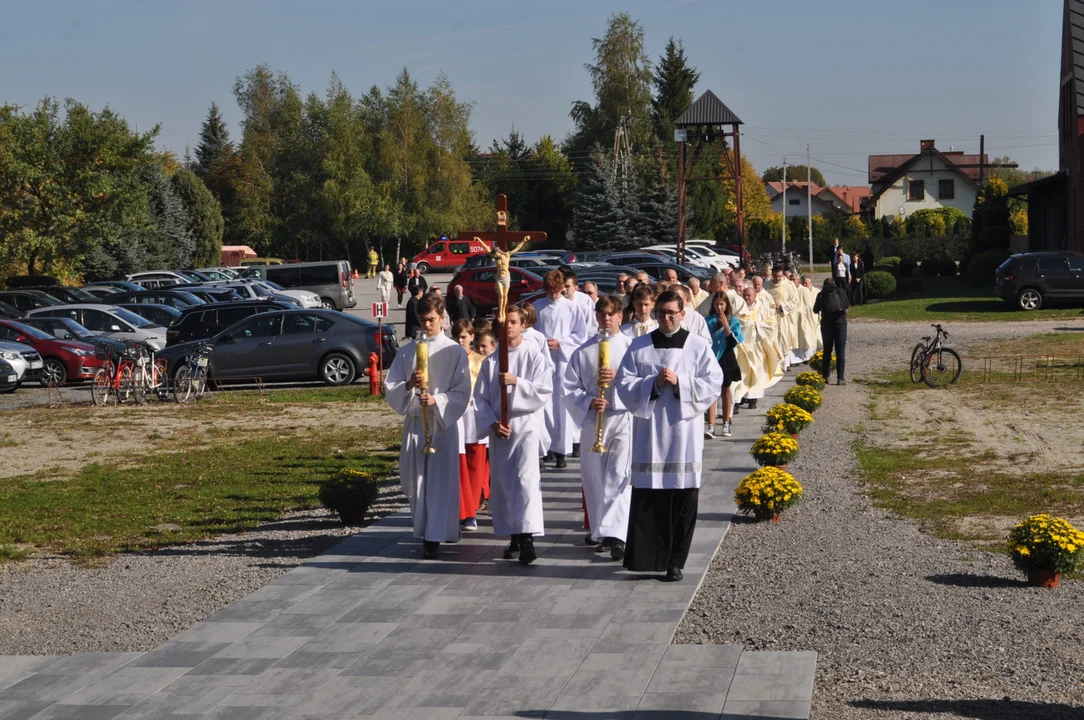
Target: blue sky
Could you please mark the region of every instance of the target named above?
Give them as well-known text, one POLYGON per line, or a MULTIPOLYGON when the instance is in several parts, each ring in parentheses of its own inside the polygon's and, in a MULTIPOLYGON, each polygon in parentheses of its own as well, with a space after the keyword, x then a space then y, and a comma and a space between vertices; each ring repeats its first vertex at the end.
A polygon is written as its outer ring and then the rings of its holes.
POLYGON ((209 103, 217 101, 232 124, 240 118, 230 90, 236 76, 263 61, 286 73, 305 91, 323 92, 333 69, 357 95, 374 85, 387 86, 404 65, 424 84, 445 71, 461 100, 475 102, 472 126, 482 148, 514 126, 532 142, 545 132, 561 139, 570 128, 569 103, 593 97, 583 64, 592 60, 591 38, 602 35, 610 12, 626 10, 644 25, 649 55, 657 59, 670 35, 683 39, 691 62, 703 72, 697 92, 711 88, 745 123, 742 148, 759 170, 782 160, 803 162, 806 142, 811 143, 814 162, 832 183, 863 184, 868 153, 917 151, 921 138, 935 138, 939 147, 978 152, 979 133, 985 133, 989 155, 1010 155, 1026 169, 1057 165, 1056 123, 1062 0, 910 0, 903 2, 840 0, 706 0, 611 3, 592 0, 536 2, 490 1, 308 2, 237 1, 35 2, 0 0, 0 101, 31 106, 44 95, 75 98, 97 109, 108 104, 142 130, 161 122, 160 146, 180 152, 194 143, 209 103))

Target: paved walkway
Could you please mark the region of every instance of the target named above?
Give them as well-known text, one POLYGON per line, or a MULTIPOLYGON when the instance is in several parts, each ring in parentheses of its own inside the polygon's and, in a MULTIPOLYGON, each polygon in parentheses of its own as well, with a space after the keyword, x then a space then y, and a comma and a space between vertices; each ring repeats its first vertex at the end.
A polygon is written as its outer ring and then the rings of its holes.
POLYGON ((541 557, 531 567, 499 559, 503 543, 492 537, 487 517, 480 531, 442 549, 442 561, 422 561, 405 512, 386 518, 147 653, 90 653, 61 658, 0 657, 0 719, 218 718, 240 720, 318 717, 383 720, 546 717, 564 720, 601 720, 605 718, 808 718, 816 653, 744 652, 740 646, 670 645, 671 639, 731 521, 733 487, 754 465, 746 450, 757 435, 768 398, 757 412, 738 415, 733 439, 709 441, 694 545, 681 584, 630 573, 585 547, 577 466, 543 475, 547 536, 536 543, 541 557))

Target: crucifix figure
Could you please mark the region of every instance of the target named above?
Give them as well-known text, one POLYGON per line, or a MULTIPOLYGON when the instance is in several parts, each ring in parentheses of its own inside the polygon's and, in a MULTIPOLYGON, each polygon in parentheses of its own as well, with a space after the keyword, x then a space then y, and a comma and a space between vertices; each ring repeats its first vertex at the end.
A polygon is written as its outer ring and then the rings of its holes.
MULTIPOLYGON (((522 250, 531 239, 527 234, 513 250, 507 251, 495 245, 490 253, 494 258, 496 269, 496 285, 498 302, 494 318, 500 323, 504 322, 509 290, 511 282, 510 263, 511 256, 522 250)), ((480 241, 480 237, 473 238, 480 241)))

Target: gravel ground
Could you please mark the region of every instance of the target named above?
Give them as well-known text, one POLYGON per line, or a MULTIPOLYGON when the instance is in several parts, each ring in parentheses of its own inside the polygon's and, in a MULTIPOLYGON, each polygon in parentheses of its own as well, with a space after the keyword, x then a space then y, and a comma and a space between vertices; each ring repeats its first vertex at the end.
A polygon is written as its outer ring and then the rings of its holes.
MULTIPOLYGON (((295 511, 246 533, 219 536, 196 544, 143 553, 120 554, 98 568, 80 568, 61 558, 35 558, 25 562, 0 565, 0 655, 57 655, 93 651, 147 651, 235 601, 261 587, 358 530, 342 526, 337 517, 324 510, 295 511)), ((386 482, 374 511, 377 517, 406 504, 397 480, 386 482)))
MULTIPOLYGON (((674 640, 681 643, 740 643, 755 650, 815 650, 820 652, 812 713, 816 720, 977 718, 983 720, 1079 720, 1084 717, 1084 582, 1065 582, 1055 591, 1026 587, 1006 556, 975 551, 960 543, 935 539, 918 531, 913 524, 871 506, 853 478, 856 468, 850 428, 865 419, 866 390, 853 381, 845 387, 829 386, 815 425, 803 435, 803 454, 790 468, 807 488, 802 505, 776 524, 736 522, 728 534, 674 640)), ((913 342, 927 330, 924 324, 853 322, 848 337, 848 377, 874 374, 889 366, 905 367, 913 342)), ((950 328, 952 346, 1070 328, 1084 331, 1084 322, 958 324, 950 328)))

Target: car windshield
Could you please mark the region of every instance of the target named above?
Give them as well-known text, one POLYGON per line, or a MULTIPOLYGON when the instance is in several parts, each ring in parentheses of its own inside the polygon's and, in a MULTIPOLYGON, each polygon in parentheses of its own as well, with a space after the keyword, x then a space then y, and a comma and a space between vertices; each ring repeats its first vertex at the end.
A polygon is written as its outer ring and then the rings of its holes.
POLYGON ((50 318, 46 319, 35 319, 35 323, 43 323, 52 330, 54 335, 61 339, 85 339, 95 337, 93 333, 76 321, 68 318, 50 318))
POLYGON ((264 286, 273 289, 277 291, 281 291, 285 289, 285 288, 278 284, 274 282, 268 280, 264 280, 260 283, 264 286))
POLYGON ((115 307, 109 310, 114 316, 125 321, 135 327, 140 328, 146 328, 153 327, 155 324, 130 311, 123 308, 115 307))
POLYGON ((53 339, 53 336, 37 328, 17 322, 14 322, 10 324, 12 328, 19 332, 39 340, 48 340, 53 339))
POLYGON ((256 282, 252 283, 252 287, 256 290, 258 294, 266 295, 270 296, 276 294, 276 291, 263 282, 256 282))

